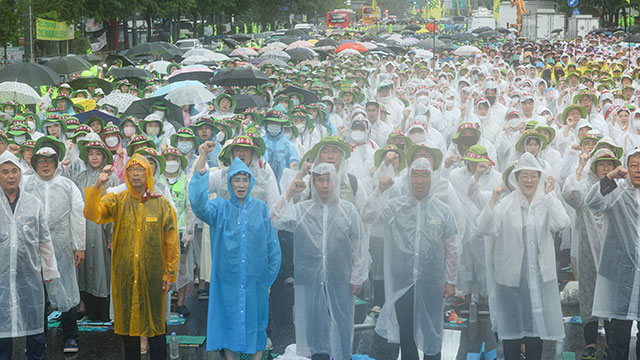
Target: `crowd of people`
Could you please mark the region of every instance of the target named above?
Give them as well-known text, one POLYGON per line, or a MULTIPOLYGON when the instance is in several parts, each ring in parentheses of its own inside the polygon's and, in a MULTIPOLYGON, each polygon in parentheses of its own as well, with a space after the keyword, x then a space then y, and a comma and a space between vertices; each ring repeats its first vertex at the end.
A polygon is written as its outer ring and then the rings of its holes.
MULTIPOLYGON (((9 102, 0 105, 0 250, 3 254, 0 269, 0 359, 12 359, 12 338, 27 336, 27 359, 44 359, 47 315, 57 309, 66 353, 79 351, 77 320, 112 321, 115 334, 121 335, 126 359, 137 359, 148 351, 152 359, 166 359, 166 321, 174 296, 176 312, 189 317, 185 296, 188 284, 196 284, 199 299, 208 299, 207 351, 222 350, 227 360, 245 352, 260 360, 268 342, 270 288, 278 277, 294 289, 297 355, 318 359, 350 360, 353 350, 355 295, 363 296, 363 286, 371 284, 377 335, 398 346, 403 360, 441 358, 445 300, 457 296, 462 315, 474 308, 487 315, 507 359, 542 359, 542 340, 562 340, 565 336, 556 265, 558 249, 570 250, 572 270, 579 285, 579 303, 586 345, 581 358, 592 359, 604 351, 610 360, 628 359, 632 322, 640 319, 640 280, 638 220, 640 177, 640 53, 606 36, 591 35, 570 41, 508 41, 471 56, 409 50, 402 54, 358 54, 332 56, 285 67, 263 66, 268 83, 246 87, 205 84, 215 100, 183 107, 182 124, 169 121, 169 106, 159 101, 145 117, 122 116, 125 110, 108 104, 81 123, 82 110, 72 98, 101 99, 106 93, 91 81, 81 90, 65 84, 46 90, 38 106, 9 102), (260 95, 268 105, 236 111, 236 95, 260 95), (606 328, 606 347, 596 348, 599 321, 606 328)), ((127 80, 113 82, 113 91, 144 97, 167 84, 166 76, 155 71, 140 89, 127 80)), ((221 62, 220 67, 252 66, 239 60, 221 62)), ((181 68, 180 64, 171 63, 167 75, 181 68)))

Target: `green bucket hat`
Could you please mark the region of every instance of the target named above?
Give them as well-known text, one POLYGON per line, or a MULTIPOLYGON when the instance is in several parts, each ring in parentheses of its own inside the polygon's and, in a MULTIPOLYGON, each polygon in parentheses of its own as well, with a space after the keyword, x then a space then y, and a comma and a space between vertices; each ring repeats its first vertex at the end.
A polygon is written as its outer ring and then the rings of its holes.
POLYGON ((591 158, 592 158, 591 171, 596 174, 596 166, 598 161, 614 161, 614 169, 621 165, 621 161, 617 158, 615 154, 608 149, 602 148, 597 150, 592 151, 591 158))
POLYGON ((589 96, 594 104, 598 104, 598 100, 595 94, 594 94, 590 91, 586 89, 580 91, 574 96, 573 101, 574 104, 578 104, 579 103, 579 99, 583 96, 589 96))
POLYGON ((145 147, 137 150, 134 154, 139 154, 144 156, 148 159, 150 158, 156 161, 158 166, 157 173, 162 175, 165 171, 166 166, 166 162, 163 156, 157 152, 154 148, 150 147, 145 147))
POLYGON ((226 98, 230 100, 232 105, 231 104, 231 109, 235 109, 237 102, 237 100, 230 95, 225 93, 222 93, 215 98, 215 104, 217 108, 219 108, 219 104, 222 99, 226 98))
POLYGON ((268 112, 267 112, 264 119, 263 118, 263 123, 267 121, 275 122, 283 124, 285 124, 289 122, 287 115, 280 111, 276 110, 272 110, 268 112))
POLYGON ((458 126, 456 134, 452 137, 452 142, 457 144, 457 141, 461 135, 461 134, 465 129, 469 129, 473 131, 476 135, 476 136, 479 140, 481 136, 481 132, 480 130, 474 123, 468 122, 463 122, 458 126))
POLYGON ((155 143, 150 139, 149 139, 143 134, 138 134, 140 135, 135 135, 131 140, 130 144, 127 146, 126 151, 127 149, 127 154, 133 154, 133 147, 137 145, 142 145, 146 147, 151 147, 151 148, 155 147, 155 143))
POLYGON ((399 165, 398 170, 403 170, 406 166, 406 153, 399 149, 394 145, 388 145, 383 148, 376 151, 374 155, 374 165, 379 168, 388 152, 394 152, 399 155, 399 165))
MULTIPOLYGON (((63 161, 65 157, 66 152, 66 148, 65 144, 56 138, 50 135, 46 135, 39 138, 36 142, 34 149, 34 154, 39 150, 44 147, 50 147, 54 149, 58 155, 59 161, 63 161)), ((33 167, 33 162, 32 165, 33 167)))
POLYGON ((240 147, 253 148, 258 158, 265 154, 266 149, 266 145, 263 139, 257 136, 244 135, 240 135, 235 138, 230 142, 224 146, 218 157, 218 158, 222 163, 229 164, 233 161, 232 156, 234 147, 240 147))
POLYGON ((170 142, 171 146, 175 147, 177 146, 178 138, 187 139, 189 139, 193 140, 194 144, 194 149, 197 149, 200 144, 200 143, 197 137, 194 133, 190 128, 180 128, 175 134, 171 135, 170 142))
POLYGON ((351 154, 351 146, 344 140, 340 137, 335 135, 333 136, 329 136, 322 138, 319 142, 314 145, 312 149, 305 153, 300 163, 301 163, 309 159, 314 162, 319 152, 323 147, 328 146, 334 146, 341 150, 345 155, 344 159, 350 158, 351 154))
POLYGON ((177 148, 169 146, 165 151, 163 151, 162 155, 165 160, 165 164, 166 162, 166 156, 168 155, 172 155, 176 156, 179 160, 181 169, 184 170, 186 169, 188 165, 188 160, 177 148))
POLYGON ((537 130, 531 129, 532 130, 527 130, 523 132, 520 138, 516 144, 516 149, 519 153, 523 153, 524 151, 524 144, 527 138, 532 137, 539 139, 541 145, 540 150, 543 150, 547 145, 547 140, 546 136, 538 132, 537 130))
POLYGON ((579 145, 582 146, 585 141, 590 140, 594 140, 597 142, 596 143, 602 139, 602 137, 598 132, 591 130, 581 137, 579 145))
POLYGON ((595 152, 607 145, 613 148, 614 150, 614 155, 620 160, 624 152, 622 147, 616 145, 612 138, 608 137, 602 137, 597 143, 590 155, 592 157, 594 156, 595 152))
POLYGON ((488 157, 488 153, 485 147, 481 145, 476 144, 469 147, 468 151, 462 158, 462 160, 477 163, 486 162, 490 164, 491 166, 495 166, 495 163, 488 157))
POLYGON ((143 133, 147 134, 146 131, 146 126, 147 124, 152 122, 156 122, 160 124, 160 130, 157 136, 158 137, 162 136, 164 133, 164 125, 162 119, 157 115, 152 113, 152 114, 147 115, 145 118, 140 120, 139 124, 139 128, 143 133))
POLYGON ((443 155, 441 151, 434 145, 426 143, 421 143, 417 144, 411 144, 406 152, 406 159, 408 166, 412 163, 415 152, 420 149, 426 149, 431 151, 434 156, 435 160, 435 164, 432 164, 433 170, 439 169, 442 163, 443 155))
POLYGON ((79 149, 80 154, 79 155, 80 159, 87 163, 88 159, 88 150, 93 149, 100 150, 103 154, 107 164, 113 164, 113 156, 111 152, 107 147, 105 143, 101 141, 88 141, 81 147, 79 149))
POLYGON ((562 117, 563 124, 567 125, 566 124, 566 121, 568 114, 572 109, 576 109, 580 110, 582 119, 587 117, 587 113, 586 108, 583 107, 579 105, 573 104, 571 104, 567 106, 563 112, 562 117))

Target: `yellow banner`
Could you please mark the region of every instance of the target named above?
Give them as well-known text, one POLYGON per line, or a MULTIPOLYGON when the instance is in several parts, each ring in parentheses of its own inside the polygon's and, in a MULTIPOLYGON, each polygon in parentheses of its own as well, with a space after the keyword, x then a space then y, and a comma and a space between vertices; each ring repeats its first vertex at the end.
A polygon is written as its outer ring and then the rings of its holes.
POLYGON ((42 19, 37 18, 36 21, 36 39, 41 40, 54 40, 58 41, 74 39, 74 31, 73 26, 68 24, 64 22, 59 22, 42 19))
POLYGON ((499 18, 500 4, 500 0, 494 0, 493 7, 493 13, 496 23, 498 22, 499 18))

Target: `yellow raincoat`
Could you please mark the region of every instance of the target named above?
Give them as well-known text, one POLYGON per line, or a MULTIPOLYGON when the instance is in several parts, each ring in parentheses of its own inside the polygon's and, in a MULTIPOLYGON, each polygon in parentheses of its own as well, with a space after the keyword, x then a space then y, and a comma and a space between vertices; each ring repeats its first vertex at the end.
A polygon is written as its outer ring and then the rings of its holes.
POLYGON ((153 337, 165 333, 165 310, 166 298, 162 288, 162 282, 167 281, 172 283, 176 281, 179 258, 179 245, 176 215, 168 200, 160 195, 153 193, 153 177, 150 165, 143 156, 136 154, 127 162, 126 169, 134 165, 145 167, 147 179, 147 191, 142 197, 134 191, 127 176, 126 180, 128 190, 115 194, 107 194, 101 197, 102 189, 96 189, 92 186, 85 189, 85 203, 84 214, 87 219, 99 224, 114 223, 112 242, 111 278, 114 315, 114 332, 121 335, 153 337))

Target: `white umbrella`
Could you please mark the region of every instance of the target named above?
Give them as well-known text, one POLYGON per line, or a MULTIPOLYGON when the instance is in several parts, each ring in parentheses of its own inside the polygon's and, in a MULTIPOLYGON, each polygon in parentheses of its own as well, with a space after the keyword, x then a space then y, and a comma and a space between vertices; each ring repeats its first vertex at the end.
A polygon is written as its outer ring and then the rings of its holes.
POLYGON ((237 56, 246 57, 257 56, 258 54, 256 51, 251 48, 243 47, 239 48, 237 48, 232 51, 229 55, 230 56, 237 56))
POLYGON ((338 56, 357 56, 362 57, 361 53, 358 51, 354 49, 347 49, 340 51, 338 54, 338 56))
POLYGON ((454 54, 460 56, 467 56, 479 54, 482 54, 482 51, 476 47, 474 46, 467 45, 457 48, 454 52, 454 54))
POLYGON ((166 75, 167 73, 167 67, 172 63, 168 61, 160 60, 162 61, 156 61, 149 64, 147 69, 150 71, 156 71, 161 74, 166 75))
POLYGON ((285 44, 281 42, 274 42, 268 44, 264 47, 260 49, 260 52, 264 52, 270 50, 284 50, 287 48, 287 44, 285 44))
POLYGON ((285 52, 281 50, 269 50, 264 52, 261 56, 261 57, 265 58, 280 59, 278 60, 288 61, 291 57, 290 55, 285 52))
POLYGON ((416 38, 410 37, 403 39, 401 43, 405 46, 412 46, 420 42, 420 40, 416 38))
POLYGON ((0 102, 4 102, 13 101, 23 104, 36 104, 40 102, 41 98, 38 94, 32 87, 27 84, 19 82, 13 81, 8 81, 0 83, 0 102))
POLYGON ((427 50, 417 48, 413 50, 416 54, 416 57, 422 59, 429 60, 434 57, 433 53, 427 50))
POLYGON ((226 55, 222 53, 214 53, 209 57, 212 61, 219 62, 229 60, 230 58, 226 55))
POLYGON ((117 92, 112 92, 97 102, 98 106, 106 105, 104 104, 115 106, 119 112, 123 112, 135 101, 140 100, 140 98, 130 94, 117 92))
POLYGON ((215 97, 210 91, 205 88, 196 86, 184 86, 173 90, 166 95, 165 98, 176 105, 181 107, 186 105, 195 104, 207 103, 211 101, 215 97))
POLYGON ((296 41, 287 46, 286 50, 291 50, 300 47, 309 48, 314 47, 314 44, 308 41, 303 40, 299 40, 297 41, 296 41))
POLYGON ((212 61, 208 58, 204 56, 197 55, 193 55, 186 58, 182 61, 182 65, 190 65, 205 64, 210 62, 212 61))
POLYGON ((215 61, 215 62, 228 60, 230 58, 223 54, 215 52, 209 49, 203 48, 197 48, 187 51, 182 57, 187 58, 193 56, 201 56, 206 58, 211 61, 215 61))
POLYGON ((379 46, 371 42, 363 42, 362 45, 368 50, 373 50, 377 48, 379 46))

